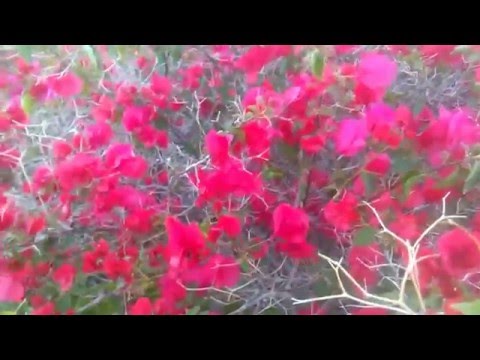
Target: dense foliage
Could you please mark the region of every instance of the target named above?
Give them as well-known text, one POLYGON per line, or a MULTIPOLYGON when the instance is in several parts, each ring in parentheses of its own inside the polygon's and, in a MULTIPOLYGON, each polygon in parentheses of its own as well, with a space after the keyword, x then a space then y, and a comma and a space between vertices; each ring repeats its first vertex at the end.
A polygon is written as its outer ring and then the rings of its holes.
POLYGON ((480 139, 478 93, 480 47, 471 45, 321 45, 97 46, 21 46, 0 47, 0 255, 0 310, 2 314, 154 314, 159 315, 194 314, 480 314, 480 190, 480 139))

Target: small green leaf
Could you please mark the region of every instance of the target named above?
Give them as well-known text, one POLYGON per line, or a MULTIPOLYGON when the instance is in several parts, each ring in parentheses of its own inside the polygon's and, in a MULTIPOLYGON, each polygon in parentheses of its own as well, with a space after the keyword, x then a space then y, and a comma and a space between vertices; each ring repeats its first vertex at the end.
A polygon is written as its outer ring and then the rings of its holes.
POLYGON ((16 312, 14 311, 0 311, 0 315, 16 315, 16 312))
POLYGON ((299 148, 282 142, 277 144, 282 156, 284 156, 286 160, 293 161, 297 161, 298 157, 299 148))
POLYGON ((68 294, 56 301, 56 307, 59 311, 63 313, 67 311, 69 309, 73 307, 72 304, 72 296, 68 294))
POLYGON ((426 101, 419 101, 415 103, 412 109, 412 113, 416 116, 417 115, 422 111, 426 104, 426 101))
POLYGON ((248 273, 250 269, 250 267, 249 263, 245 260, 244 260, 240 262, 241 269, 244 273, 248 273))
POLYGON ((278 179, 282 178, 284 175, 282 171, 276 168, 272 167, 266 167, 264 170, 264 176, 267 180, 278 179))
POLYGON ((468 192, 474 188, 474 187, 480 183, 480 161, 476 160, 470 172, 465 181, 463 192, 464 194, 468 192))
POLYGON ((28 92, 24 92, 21 98, 21 106, 25 113, 27 114, 31 114, 34 104, 34 99, 28 92))
POLYGON ((19 304, 10 302, 0 302, 0 315, 16 315, 19 307, 19 304))
POLYGON ((394 300, 398 299, 399 295, 399 291, 395 289, 396 290, 394 290, 387 292, 381 294, 381 297, 389 299, 394 300))
POLYGON ((438 182, 438 186, 443 188, 446 187, 451 187, 463 182, 469 174, 469 170, 462 167, 458 167, 457 169, 448 176, 446 178, 442 179, 438 182))
POLYGON ((420 172, 416 170, 414 170, 407 172, 407 174, 402 178, 404 195, 408 196, 413 186, 417 183, 422 179, 424 175, 420 173, 420 172))
POLYGON ((319 280, 314 286, 313 284, 313 289, 315 296, 321 297, 324 296, 329 295, 331 294, 333 290, 331 285, 325 280, 319 280))
POLYGON ((96 54, 92 46, 90 45, 83 45, 83 50, 86 52, 89 59, 94 67, 96 68, 98 67, 98 63, 96 54))
POLYGON ((311 66, 311 70, 314 76, 320 79, 322 78, 325 63, 325 59, 319 51, 315 51, 312 55, 311 66))
POLYGON ((392 154, 392 167, 393 171, 401 175, 409 172, 410 171, 415 170, 417 163, 413 156, 414 155, 410 155, 402 153, 394 153, 396 154, 392 154))
POLYGON ((200 311, 201 310, 200 306, 196 306, 192 308, 187 311, 187 315, 197 315, 200 311))
POLYGON ((361 177, 365 187, 365 192, 367 196, 368 196, 372 195, 375 191, 376 187, 376 181, 377 179, 375 175, 371 173, 365 172, 361 172, 361 177))
POLYGON ((17 45, 17 48, 19 53, 25 60, 30 61, 31 61, 32 57, 32 46, 30 45, 17 45))
POLYGON ((261 315, 272 316, 285 315, 285 313, 281 311, 281 310, 277 308, 272 307, 262 312, 261 315))
POLYGON ((480 300, 474 300, 476 301, 460 303, 452 305, 453 308, 461 312, 465 315, 480 315, 480 300))
POLYGON ((371 244, 375 239, 376 230, 373 228, 369 226, 368 226, 358 230, 353 239, 353 244, 357 246, 365 246, 371 244))

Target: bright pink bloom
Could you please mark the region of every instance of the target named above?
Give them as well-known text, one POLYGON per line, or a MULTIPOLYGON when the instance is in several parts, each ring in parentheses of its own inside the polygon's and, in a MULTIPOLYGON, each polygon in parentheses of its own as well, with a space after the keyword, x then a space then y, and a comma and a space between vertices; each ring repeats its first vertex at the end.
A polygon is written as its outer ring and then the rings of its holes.
POLYGON ((374 153, 370 153, 367 157, 367 162, 365 166, 365 170, 369 172, 383 176, 383 175, 387 174, 390 169, 391 164, 391 160, 388 154, 384 153, 378 154, 374 153))
POLYGON ((206 148, 212 160, 212 163, 217 166, 221 166, 225 164, 230 158, 229 151, 229 145, 231 140, 230 136, 219 134, 214 130, 212 128, 206 136, 205 139, 206 148))
POLYGON ((278 206, 273 213, 273 218, 274 236, 275 236, 287 242, 300 243, 305 241, 309 228, 309 219, 307 214, 303 210, 284 203, 278 206))
POLYGON ((316 134, 316 135, 302 137, 300 144, 301 148, 307 153, 314 154, 318 152, 323 149, 325 142, 325 138, 324 136, 320 134, 316 134))
POLYGON ((366 141, 368 134, 366 124, 363 119, 345 119, 340 122, 339 129, 336 135, 336 148, 338 153, 345 156, 353 156, 359 153, 366 145, 366 141))
POLYGON ((0 276, 0 302, 20 302, 23 300, 25 291, 23 285, 12 276, 10 274, 2 273, 0 276))
POLYGON ((56 315, 55 304, 52 302, 47 302, 39 307, 34 309, 31 314, 32 315, 56 315))
POLYGON ((54 156, 56 160, 62 160, 66 158, 72 151, 73 149, 71 145, 67 142, 63 140, 57 140, 53 143, 52 147, 53 151, 53 156, 54 156))
POLYGON ((85 138, 87 141, 90 148, 95 149, 108 144, 113 136, 113 131, 109 124, 105 122, 101 122, 99 123, 93 124, 89 126, 85 129, 85 138))
POLYGON ((153 311, 153 306, 149 298, 143 297, 138 299, 137 300, 132 306, 131 306, 129 311, 129 315, 151 315, 153 311))
POLYGON ((152 221, 155 214, 154 210, 146 209, 141 209, 127 215, 125 219, 125 228, 137 233, 144 234, 148 234, 152 229, 152 221))
POLYGON ((123 161, 130 159, 135 156, 134 155, 133 149, 132 145, 128 144, 119 143, 115 143, 110 146, 107 150, 104 157, 105 165, 108 168, 117 169, 121 166, 123 161))
POLYGON ((384 93, 396 79, 397 73, 397 66, 395 62, 386 55, 375 53, 364 53, 360 60, 357 73, 358 81, 374 91, 384 93))
POLYGON ((172 90, 172 85, 170 81, 167 77, 158 75, 157 73, 154 73, 151 78, 151 90, 157 94, 161 94, 165 96, 169 96, 172 90))
POLYGON ((203 235, 197 223, 188 224, 184 224, 174 217, 168 217, 165 221, 165 225, 168 236, 168 247, 171 253, 179 254, 181 253, 188 252, 194 255, 200 255, 206 251, 206 243, 203 235))
POLYGON ((269 155, 269 151, 271 143, 271 139, 273 138, 273 130, 266 119, 257 119, 255 120, 251 120, 247 122, 242 125, 242 129, 244 134, 245 142, 250 156, 257 156, 261 154, 263 158, 268 159, 269 155))
POLYGON ((464 230, 457 228, 446 232, 441 235, 437 244, 443 266, 448 273, 456 278, 461 278, 469 273, 477 271, 480 269, 480 242, 478 234, 476 233, 467 234, 464 230))
POLYGON ((377 308, 371 307, 369 308, 363 308, 357 309, 351 312, 351 315, 355 315, 372 316, 376 315, 374 316, 388 315, 388 310, 387 310, 383 308, 377 308))
POLYGON ((331 199, 324 209, 324 217, 327 222, 333 226, 339 231, 348 231, 352 229, 360 220, 360 216, 358 212, 358 201, 355 196, 351 193, 346 193, 340 200, 336 201, 331 199))
POLYGON ((93 118, 98 122, 105 122, 109 120, 113 120, 114 116, 115 108, 115 102, 110 98, 105 95, 102 95, 99 100, 97 106, 93 108, 91 113, 93 118))
POLYGON ((116 280, 120 278, 124 279, 126 283, 130 283, 132 281, 133 269, 133 265, 129 261, 122 259, 118 258, 115 254, 108 254, 104 260, 103 265, 103 270, 108 277, 113 280, 116 280))
POLYGON ((362 287, 375 285, 379 279, 379 274, 375 266, 383 263, 385 257, 378 244, 374 244, 367 246, 354 246, 351 248, 347 258, 350 273, 353 277, 362 287))
POLYGON ((46 225, 46 221, 44 215, 34 216, 29 216, 26 220, 25 225, 26 229, 25 229, 27 234, 31 236, 35 235, 40 232, 44 229, 46 225))
POLYGON ((126 108, 126 109, 123 115, 122 122, 126 130, 130 132, 134 131, 148 124, 153 119, 154 113, 152 107, 148 106, 141 106, 143 107, 135 106, 130 106, 126 108))
POLYGON ((49 79, 52 90, 59 95, 63 97, 71 97, 80 94, 83 88, 83 80, 75 74, 70 72, 65 75, 61 77, 55 77, 49 79))
POLYGON ((238 236, 242 233, 241 232, 242 229, 240 220, 236 217, 231 215, 223 215, 219 217, 218 222, 218 227, 222 229, 228 236, 233 238, 238 236))
POLYGON ((67 263, 62 265, 54 271, 53 275, 53 279, 59 286, 61 291, 64 292, 70 290, 73 285, 75 279, 76 271, 75 267, 72 265, 67 263))
POLYGON ((311 244, 305 241, 301 242, 288 242, 284 241, 276 244, 276 248, 278 252, 286 254, 289 257, 293 259, 311 259, 315 257, 315 252, 316 248, 311 244))
POLYGON ((231 287, 235 285, 239 281, 240 277, 240 267, 237 261, 232 257, 225 256, 221 255, 215 255, 210 257, 205 267, 208 271, 210 275, 211 279, 211 286, 219 288, 226 287, 231 287))

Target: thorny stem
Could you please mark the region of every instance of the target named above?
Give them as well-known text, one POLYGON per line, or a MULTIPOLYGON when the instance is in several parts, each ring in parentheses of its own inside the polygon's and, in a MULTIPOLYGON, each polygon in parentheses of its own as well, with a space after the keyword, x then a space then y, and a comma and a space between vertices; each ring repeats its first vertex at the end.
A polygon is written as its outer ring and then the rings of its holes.
MULTIPOLYGON (((325 255, 318 253, 319 257, 327 261, 335 272, 341 292, 340 294, 326 296, 301 300, 293 298, 294 305, 299 304, 336 299, 348 299, 363 305, 381 308, 401 314, 417 314, 406 303, 406 291, 408 280, 411 280, 418 300, 422 314, 426 312, 426 306, 420 288, 418 276, 418 263, 424 258, 418 258, 418 254, 422 240, 426 238, 439 224, 447 220, 449 224, 453 225, 465 230, 467 234, 471 233, 452 219, 464 218, 466 216, 454 215, 446 215, 446 200, 450 193, 442 198, 442 211, 441 216, 425 229, 419 237, 412 243, 404 239, 392 231, 387 227, 374 207, 367 202, 363 202, 374 214, 383 232, 388 234, 406 248, 408 256, 408 262, 399 287, 399 295, 397 299, 391 299, 371 294, 358 283, 353 277, 341 264, 342 260, 336 261, 325 255), (349 293, 346 289, 342 279, 341 280, 340 272, 360 291, 364 298, 359 298, 349 293)), ((471 235, 474 239, 476 244, 480 249, 480 241, 471 235)))

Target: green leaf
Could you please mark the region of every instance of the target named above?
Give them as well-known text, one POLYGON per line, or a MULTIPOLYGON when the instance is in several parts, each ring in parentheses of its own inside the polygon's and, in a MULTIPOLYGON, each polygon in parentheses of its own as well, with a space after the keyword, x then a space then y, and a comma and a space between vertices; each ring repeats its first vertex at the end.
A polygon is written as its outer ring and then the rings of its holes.
POLYGON ((357 231, 353 239, 353 244, 357 246, 365 246, 371 244, 375 239, 376 230, 373 228, 369 226, 367 226, 357 231))
POLYGON ((223 313, 227 315, 237 310, 242 306, 242 302, 238 301, 237 302, 231 303, 223 307, 223 313))
POLYGON ((192 308, 187 311, 187 315, 198 315, 201 309, 200 306, 196 306, 192 308))
POLYGON ((399 298, 399 291, 397 289, 387 292, 381 294, 381 297, 393 300, 395 300, 399 298))
POLYGON ((250 268, 250 267, 249 263, 245 260, 241 261, 240 265, 242 272, 247 273, 249 272, 250 268))
POLYGON ((17 313, 17 309, 19 306, 19 304, 10 302, 0 302, 0 315, 16 315, 17 313))
POLYGON ((311 70, 314 76, 320 79, 322 78, 325 63, 325 59, 319 51, 315 51, 312 55, 311 66, 311 70))
POLYGON ((34 99, 28 92, 24 92, 22 95, 21 100, 21 106, 25 113, 29 115, 30 114, 31 114, 34 104, 35 100, 34 99))
POLYGON ((313 285, 313 289, 315 296, 320 297, 330 295, 335 291, 327 280, 320 280, 315 284, 313 285))
POLYGON ((392 161, 392 167, 393 171, 401 175, 409 172, 415 170, 417 166, 417 162, 414 157, 413 155, 402 153, 396 153, 391 155, 392 161))
POLYGON ((63 313, 67 311, 69 309, 73 307, 72 304, 72 296, 68 294, 66 294, 66 295, 60 298, 56 303, 56 307, 59 311, 63 313))
POLYGON ((16 315, 16 312, 14 311, 0 311, 0 315, 16 315))
POLYGON ((371 195, 375 192, 376 186, 376 181, 377 179, 375 175, 371 173, 365 172, 361 172, 361 177, 365 187, 365 192, 367 196, 367 197, 371 195))
POLYGON ((453 308, 461 312, 465 315, 480 315, 480 300, 474 300, 476 301, 460 303, 452 305, 453 308))
POLYGON ((480 161, 476 160, 470 172, 465 181, 463 192, 464 194, 468 192, 474 188, 474 187, 480 183, 480 161))
POLYGON ((281 310, 277 308, 272 307, 262 312, 260 315, 271 316, 285 315, 285 313, 281 311, 281 310))
POLYGON ((403 188, 404 196, 408 196, 413 186, 417 183, 422 179, 424 175, 422 174, 417 170, 413 170, 408 172, 407 173, 403 178, 403 188))
POLYGON ((283 177, 284 175, 282 171, 281 170, 270 166, 271 167, 265 167, 263 172, 264 174, 265 179, 270 180, 275 179, 279 179, 283 177))
POLYGON ((89 59, 94 67, 96 68, 98 67, 98 63, 96 53, 92 46, 90 45, 83 45, 83 50, 86 52, 89 59))
POLYGON ((283 142, 277 144, 280 151, 282 156, 284 156, 286 160, 293 161, 297 161, 298 157, 299 148, 295 146, 292 146, 283 142))
POLYGON ((17 48, 19 53, 25 60, 30 61, 31 61, 32 57, 32 45, 17 45, 17 48))
POLYGON ((462 167, 458 167, 457 169, 448 176, 446 178, 442 179, 438 182, 438 186, 443 188, 446 187, 451 187, 457 185, 462 182, 464 181, 469 174, 469 170, 462 167))
MULTIPOLYGON (((97 304, 93 306, 82 312, 83 315, 111 315, 122 314, 124 311, 123 300, 119 297, 113 296, 111 297, 107 297, 97 304)), ((92 300, 87 300, 87 303, 91 301, 92 300)), ((77 307, 81 308, 78 303, 77 307)))

